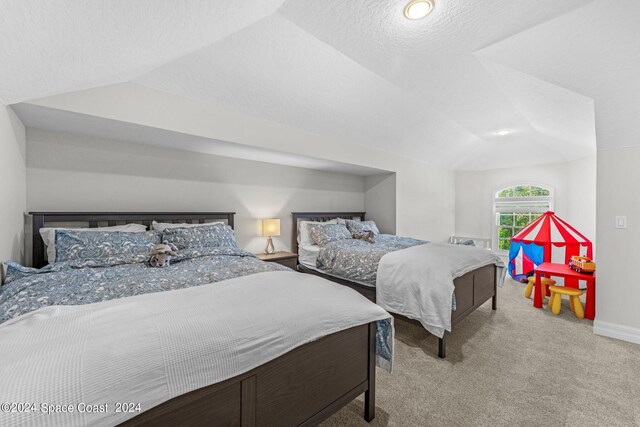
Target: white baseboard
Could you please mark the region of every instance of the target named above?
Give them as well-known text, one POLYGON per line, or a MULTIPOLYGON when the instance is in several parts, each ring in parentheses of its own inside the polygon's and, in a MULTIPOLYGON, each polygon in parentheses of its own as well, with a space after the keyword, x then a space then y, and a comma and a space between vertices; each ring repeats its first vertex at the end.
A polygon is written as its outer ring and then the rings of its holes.
POLYGON ((593 331, 595 334, 618 339, 638 344, 640 344, 640 329, 612 323, 595 320, 594 322, 593 331))

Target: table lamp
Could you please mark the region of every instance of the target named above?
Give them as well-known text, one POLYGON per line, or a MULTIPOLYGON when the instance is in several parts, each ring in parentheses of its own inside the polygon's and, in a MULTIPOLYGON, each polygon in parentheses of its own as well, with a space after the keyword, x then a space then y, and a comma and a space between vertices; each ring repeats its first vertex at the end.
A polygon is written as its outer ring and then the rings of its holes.
POLYGON ((265 249, 265 254, 271 254, 275 253, 275 250, 272 239, 272 236, 280 236, 280 219, 262 219, 262 236, 267 238, 267 243, 265 249))

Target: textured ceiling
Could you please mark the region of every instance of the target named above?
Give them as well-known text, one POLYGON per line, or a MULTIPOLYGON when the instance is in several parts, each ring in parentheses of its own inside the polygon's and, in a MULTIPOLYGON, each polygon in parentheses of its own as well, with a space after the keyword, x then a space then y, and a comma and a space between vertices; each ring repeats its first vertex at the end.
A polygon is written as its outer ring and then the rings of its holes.
MULTIPOLYGON (((595 150, 593 94, 542 67, 536 68, 536 59, 548 63, 557 57, 555 38, 569 31, 569 41, 559 45, 569 51, 576 35, 564 25, 590 25, 603 0, 593 3, 582 0, 494 1, 437 0, 434 12, 425 19, 410 22, 401 15, 405 0, 345 0, 159 1, 84 1, 34 2, 0 0, 0 99, 7 104, 126 80, 314 132, 453 169, 483 169, 565 161, 592 154, 595 150), (499 138, 494 131, 512 128, 513 134, 499 138), (553 31, 539 30, 564 19, 553 31)), ((597 22, 611 32, 614 22, 597 22)), ((625 24, 636 24, 630 17, 625 24)))
POLYGON ((345 139, 383 150, 393 148, 406 155, 418 155, 425 158, 442 150, 451 139, 473 141, 477 138, 410 92, 398 87, 332 48, 279 15, 274 15, 207 48, 168 64, 135 81, 144 85, 201 100, 230 106, 241 111, 315 132, 345 139), (396 145, 401 135, 416 134, 423 141, 432 142, 411 147, 396 145))
POLYGON ((640 2, 636 0, 618 0, 614 2, 599 0, 575 11, 544 23, 479 51, 477 56, 500 64, 592 98, 596 103, 598 135, 598 148, 603 149, 631 145, 639 145, 637 124, 640 113, 640 2))
POLYGON ((106 1, 86 0, 0 0, 0 98, 6 105, 35 98, 128 80, 167 62, 206 46, 275 12, 285 0, 262 0, 244 1, 220 0, 110 0, 106 1))

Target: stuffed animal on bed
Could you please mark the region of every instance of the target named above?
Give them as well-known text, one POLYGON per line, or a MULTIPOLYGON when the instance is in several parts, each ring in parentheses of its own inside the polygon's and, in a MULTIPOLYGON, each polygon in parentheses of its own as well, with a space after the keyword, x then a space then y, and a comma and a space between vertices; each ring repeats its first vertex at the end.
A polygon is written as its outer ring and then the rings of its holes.
POLYGON ((178 251, 177 247, 172 243, 165 240, 162 243, 155 246, 154 251, 149 261, 150 266, 155 267, 165 267, 170 265, 170 260, 178 255, 177 251, 178 251))
POLYGON ((352 235, 353 239, 363 240, 368 242, 371 243, 375 243, 375 234, 371 231, 357 231, 359 232, 354 232, 352 235))

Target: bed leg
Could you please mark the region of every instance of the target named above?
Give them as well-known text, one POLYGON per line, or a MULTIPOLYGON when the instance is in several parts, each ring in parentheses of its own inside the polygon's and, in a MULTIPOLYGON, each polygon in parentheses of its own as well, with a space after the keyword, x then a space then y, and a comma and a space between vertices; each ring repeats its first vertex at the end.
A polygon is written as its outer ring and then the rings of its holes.
POLYGON ((364 402, 365 406, 364 411, 364 417, 365 421, 370 422, 375 418, 375 385, 372 386, 370 385, 368 390, 365 393, 365 397, 364 402))
POLYGON ((369 325, 369 337, 368 380, 368 388, 365 392, 364 401, 364 418, 367 422, 371 422, 375 417, 375 383, 376 355, 376 322, 371 322, 369 325))
POLYGON ((494 280, 494 295, 492 298, 492 310, 497 310, 497 268, 494 268, 494 273, 496 276, 496 278, 494 280))
POLYGON ((441 358, 446 358, 446 331, 442 338, 439 338, 438 351, 438 356, 441 358))
POLYGON ((257 378, 254 374, 254 376, 242 380, 241 385, 241 427, 255 427, 256 423, 256 411, 257 389, 257 378))

